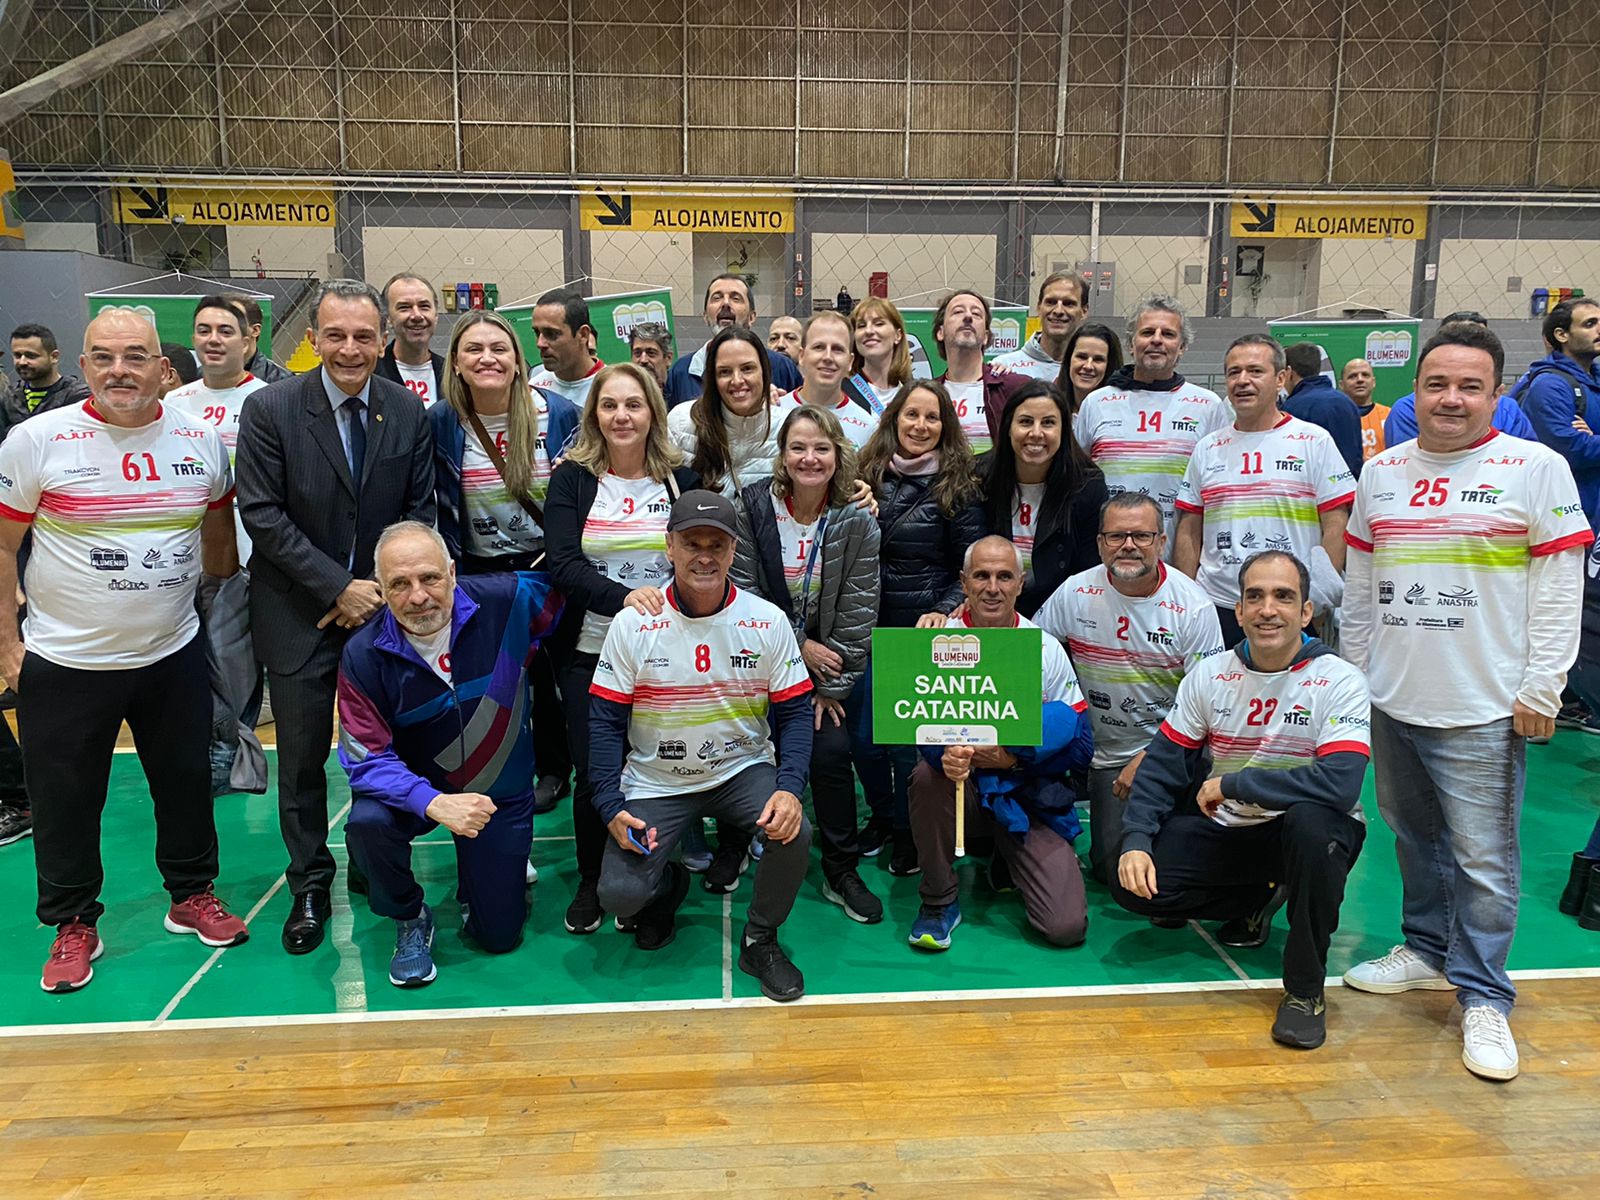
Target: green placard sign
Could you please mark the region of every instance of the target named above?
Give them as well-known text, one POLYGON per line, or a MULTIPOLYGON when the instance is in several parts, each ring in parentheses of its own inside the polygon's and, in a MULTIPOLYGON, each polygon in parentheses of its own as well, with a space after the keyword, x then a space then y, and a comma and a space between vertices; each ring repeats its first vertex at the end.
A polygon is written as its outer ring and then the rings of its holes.
POLYGON ((971 629, 960 626, 941 629, 876 629, 872 636, 873 740, 884 744, 1037 746, 1042 740, 1042 632, 1036 628, 1010 629, 971 629))
POLYGON ((1322 321, 1269 321, 1270 334, 1286 346, 1301 342, 1311 342, 1323 350, 1323 369, 1337 385, 1345 364, 1354 359, 1366 359, 1373 368, 1375 380, 1373 399, 1377 404, 1390 405, 1413 390, 1416 370, 1416 353, 1420 348, 1420 321, 1411 317, 1378 320, 1322 321))
MULTIPOLYGON (((946 364, 933 337, 933 319, 937 310, 933 308, 899 308, 911 342, 913 375, 918 378, 936 378, 945 372, 946 364)), ((1028 312, 1027 308, 995 306, 991 311, 991 343, 984 356, 985 362, 1020 349, 1027 337, 1028 312)))
MULTIPOLYGON (((664 324, 676 337, 670 289, 656 289, 587 298, 591 322, 596 334, 596 355, 603 363, 612 364, 631 361, 629 338, 634 326, 649 323, 664 324)), ((502 306, 498 311, 514 326, 532 370, 538 370, 540 358, 532 326, 533 304, 502 306)))
MULTIPOLYGON (((194 311, 203 294, 177 295, 139 295, 123 293, 98 293, 85 296, 90 318, 107 308, 128 308, 152 321, 163 341, 170 341, 187 347, 193 344, 194 311)), ((270 355, 272 331, 271 296, 259 294, 255 297, 262 311, 262 331, 258 341, 259 347, 270 355)))

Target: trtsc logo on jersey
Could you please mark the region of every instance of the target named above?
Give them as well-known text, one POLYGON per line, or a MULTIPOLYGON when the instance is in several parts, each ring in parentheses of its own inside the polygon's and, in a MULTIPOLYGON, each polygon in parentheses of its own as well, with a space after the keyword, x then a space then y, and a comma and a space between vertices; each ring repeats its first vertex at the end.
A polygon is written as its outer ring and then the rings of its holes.
POLYGON ((90 564, 95 570, 104 571, 124 571, 129 565, 129 559, 127 553, 119 549, 93 548, 90 551, 90 564))
POLYGON ((169 464, 174 475, 185 477, 204 477, 207 473, 207 468, 204 462, 192 456, 186 456, 182 460, 169 464))
POLYGON ((1460 495, 1462 502, 1484 505, 1497 505, 1499 498, 1504 494, 1503 489, 1496 488, 1489 484, 1483 483, 1474 488, 1464 489, 1460 495))
POLYGON ((646 504, 645 512, 652 515, 669 514, 671 506, 669 502, 663 501, 651 501, 646 504))
POLYGON ((1296 473, 1303 473, 1305 460, 1297 456, 1289 455, 1275 461, 1275 465, 1278 470, 1296 473))
POLYGON ((1160 627, 1156 630, 1146 631, 1147 640, 1154 645, 1169 647, 1174 646, 1174 635, 1165 627, 1160 627))
POLYGON ((1284 724, 1304 727, 1310 724, 1310 710, 1304 706, 1298 704, 1292 709, 1282 714, 1282 720, 1284 724))
POLYGON ((1199 423, 1197 418, 1190 416, 1180 416, 1170 420, 1169 429, 1173 432, 1180 432, 1187 433, 1198 432, 1199 423))
POLYGON ((730 667, 736 669, 754 669, 758 666, 761 653, 741 647, 739 651, 730 655, 730 667))

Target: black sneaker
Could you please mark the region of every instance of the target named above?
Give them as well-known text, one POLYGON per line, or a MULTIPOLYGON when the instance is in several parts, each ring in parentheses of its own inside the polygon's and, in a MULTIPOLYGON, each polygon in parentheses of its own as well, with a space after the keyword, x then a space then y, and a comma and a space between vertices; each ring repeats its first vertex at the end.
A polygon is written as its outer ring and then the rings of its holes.
POLYGON ((636 945, 642 950, 653 951, 661 949, 675 938, 675 916, 687 893, 689 886, 689 874, 678 862, 669 862, 666 867, 666 890, 638 913, 634 919, 634 936, 636 945))
POLYGON ((877 816, 872 816, 861 829, 858 835, 858 852, 864 857, 876 857, 891 839, 893 832, 890 822, 877 816))
POLYGON ((912 834, 909 830, 896 832, 893 838, 892 847, 888 869, 892 875, 904 877, 918 875, 921 871, 918 852, 912 834))
POLYGON ((1562 705, 1555 719, 1555 723, 1558 728, 1583 729, 1591 721, 1591 715, 1586 706, 1579 701, 1562 705))
POLYGON ((718 845, 713 855, 711 863, 702 875, 702 887, 708 892, 719 894, 731 893, 737 888, 739 880, 748 867, 750 861, 747 846, 718 845))
POLYGON ((987 871, 988 882, 992 890, 998 894, 1012 893, 1018 890, 1009 865, 1001 853, 996 850, 989 859, 987 871))
POLYGON ((789 1002, 799 999, 804 993, 803 974, 793 964, 779 944, 775 932, 752 939, 747 927, 741 934, 741 950, 738 961, 739 968, 757 980, 763 995, 777 1002, 789 1002))
POLYGON ((1264 945, 1270 934, 1272 918, 1287 899, 1287 888, 1279 884, 1273 887, 1261 907, 1249 917, 1233 919, 1224 923, 1217 932, 1217 941, 1232 948, 1253 949, 1264 945))
POLYGON ((31 835, 32 831, 31 809, 3 803, 0 807, 0 845, 8 845, 31 835))
POLYGON ((862 880, 857 872, 852 870, 844 873, 831 881, 825 880, 823 894, 827 900, 840 906, 852 920, 865 924, 877 924, 883 919, 883 905, 862 880))
POLYGON ((533 811, 535 815, 546 814, 555 808, 560 799, 566 796, 570 790, 569 778, 562 776, 546 775, 539 778, 535 789, 533 811))
POLYGON ((1272 1029, 1272 1038, 1283 1045, 1306 1050, 1318 1048, 1324 1043, 1326 1035, 1325 1001, 1321 995, 1310 998, 1296 996, 1286 992, 1280 1002, 1272 1029))
POLYGON ((584 935, 594 932, 603 921, 604 911, 598 899, 597 880, 581 879, 576 893, 565 914, 565 927, 568 932, 577 935, 584 935))

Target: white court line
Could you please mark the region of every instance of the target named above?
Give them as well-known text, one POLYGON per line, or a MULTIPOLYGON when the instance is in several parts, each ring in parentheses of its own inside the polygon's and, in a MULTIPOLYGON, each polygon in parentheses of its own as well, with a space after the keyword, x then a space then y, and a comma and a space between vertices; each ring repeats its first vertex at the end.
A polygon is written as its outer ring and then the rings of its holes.
MULTIPOLYGON (((453 846, 454 842, 450 839, 421 839, 411 842, 413 849, 440 846, 453 846)), ((531 839, 535 844, 540 843, 571 842, 575 839, 572 835, 558 836, 552 835, 541 837, 536 836, 531 839)), ((344 842, 329 842, 327 847, 331 850, 338 849, 343 850, 348 848, 344 842)))
POLYGON ((1198 921, 1190 920, 1189 925, 1219 956, 1241 981, 1251 978, 1228 953, 1209 931, 1204 928, 1198 921))
MULTIPOLYGON (((228 947, 220 947, 215 949, 203 964, 198 968, 152 1021, 144 1027, 156 1028, 162 1025, 179 1004, 219 960, 228 947)), ((250 925, 267 904, 286 885, 286 875, 280 874, 268 890, 249 911, 244 918, 246 925, 250 925)), ((329 822, 330 831, 346 814, 351 806, 349 800, 329 822)), ((0 1036, 4 1036, 4 1030, 0 1030, 0 1036)))
POLYGON ((724 893, 722 900, 722 1002, 727 1003, 733 1001, 732 988, 732 942, 731 923, 732 893, 724 893))
MULTIPOLYGON (((158 1025, 142 1021, 0 1027, 0 1039, 155 1032, 503 1018, 709 1011, 770 1007, 774 1003, 760 996, 721 1000, 712 998, 664 1001, 642 1001, 346 1013, 291 1014, 241 1017, 173 1019, 158 1025)), ((807 996, 782 1007, 995 1002, 1023 1000, 1203 993, 1281 989, 1281 982, 1276 978, 1139 984, 960 990, 919 993, 896 992, 807 996)), ((1516 980, 1600 979, 1600 967, 1519 970, 1508 973, 1516 980)), ((1324 981, 1327 988, 1344 987, 1341 976, 1330 976, 1324 981)))

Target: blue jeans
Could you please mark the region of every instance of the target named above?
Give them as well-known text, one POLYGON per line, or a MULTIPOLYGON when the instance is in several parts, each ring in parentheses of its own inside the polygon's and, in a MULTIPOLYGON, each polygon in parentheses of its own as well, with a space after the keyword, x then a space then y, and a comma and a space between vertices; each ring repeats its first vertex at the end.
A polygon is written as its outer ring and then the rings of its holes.
POLYGON ((1403 889, 1402 928, 1405 944, 1458 987, 1458 1000, 1464 1008, 1483 1003, 1509 1016, 1517 992, 1505 969, 1516 923, 1520 878, 1519 820, 1524 790, 1525 740, 1514 734, 1510 717, 1481 726, 1441 729, 1402 723, 1373 708, 1372 742, 1379 811, 1394 833, 1403 889))

